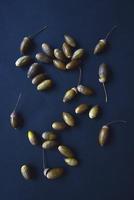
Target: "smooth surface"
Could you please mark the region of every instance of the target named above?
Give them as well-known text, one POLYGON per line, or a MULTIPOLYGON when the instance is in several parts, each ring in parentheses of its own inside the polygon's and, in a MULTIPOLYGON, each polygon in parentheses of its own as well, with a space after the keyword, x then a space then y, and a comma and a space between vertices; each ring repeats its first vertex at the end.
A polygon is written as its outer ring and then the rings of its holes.
POLYGON ((0 0, 0 42, 1 46, 0 51, 0 92, 1 90, 0 102, 0 200, 7 200, 66 200, 134 200, 134 143, 133 120, 134 95, 133 91, 134 61, 134 28, 133 24, 134 16, 134 0, 125 0, 79 0, 75 1, 69 0, 65 1, 61 0, 54 1, 50 0, 15 0, 11 1, 7 0, 0 0), (69 104, 63 104, 62 99, 65 91, 70 88, 75 86, 78 76, 78 72, 67 73, 59 70, 51 65, 43 65, 44 70, 48 73, 55 83, 54 89, 46 93, 38 92, 27 77, 27 69, 23 70, 16 68, 14 63, 19 56, 19 48, 20 42, 23 37, 35 32, 45 25, 48 25, 48 29, 36 38, 37 47, 33 53, 41 52, 41 43, 46 42, 50 44, 55 48, 60 48, 63 41, 63 34, 66 33, 70 34, 76 38, 80 47, 86 49, 87 53, 90 51, 90 55, 85 62, 83 76, 83 82, 96 90, 96 96, 92 97, 87 97, 81 96, 69 104), (88 103, 93 105, 100 104, 103 110, 102 118, 94 120, 88 119, 88 113, 77 117, 77 126, 65 131, 59 135, 59 139, 64 144, 74 148, 80 163, 80 167, 72 168, 65 165, 63 157, 56 151, 49 151, 47 154, 50 167, 65 167, 66 175, 61 179, 54 181, 47 180, 43 175, 42 166, 42 150, 38 147, 31 146, 26 136, 27 130, 32 130, 37 131, 40 136, 45 131, 51 130, 51 122, 62 119, 62 112, 73 112, 76 106, 82 103, 88 103), (98 134, 102 125, 108 121, 122 119, 129 121, 127 124, 117 124, 112 126, 111 139, 110 143, 103 148, 99 147, 98 142, 98 134), (104 95, 102 87, 98 80, 98 65, 105 61, 109 66, 112 72, 112 77, 107 85, 108 95, 108 103, 104 103, 104 95), (98 40, 104 37, 114 24, 118 25, 118 29, 113 33, 110 39, 111 48, 105 53, 100 56, 93 56, 92 51, 94 46, 98 40), (25 126, 20 130, 14 130, 10 127, 9 118, 18 96, 22 91, 22 98, 20 103, 18 109, 23 115, 25 120, 25 126), (33 181, 25 181, 20 173, 20 169, 21 165, 31 163, 35 168, 37 172, 37 179, 33 181))

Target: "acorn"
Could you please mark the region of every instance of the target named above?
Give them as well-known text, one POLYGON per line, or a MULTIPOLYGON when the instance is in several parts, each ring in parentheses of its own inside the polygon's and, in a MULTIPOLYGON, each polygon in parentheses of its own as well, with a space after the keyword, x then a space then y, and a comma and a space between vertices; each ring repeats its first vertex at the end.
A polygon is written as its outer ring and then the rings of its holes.
POLYGON ((78 164, 78 160, 75 158, 65 158, 64 160, 66 164, 73 167, 73 166, 77 166, 78 164))
POLYGON ((62 50, 63 50, 65 56, 69 59, 72 57, 72 49, 65 41, 62 46, 62 50))
POLYGON ((21 168, 21 173, 24 179, 28 180, 32 179, 32 170, 30 166, 26 165, 22 165, 21 168))
POLYGON ((55 59, 53 61, 54 66, 58 69, 62 70, 66 70, 66 65, 63 61, 55 59))
POLYGON ((63 130, 67 127, 65 123, 64 122, 60 122, 56 121, 52 123, 52 128, 55 130, 63 130))
POLYGON ((42 73, 40 73, 36 75, 32 80, 32 84, 34 85, 38 85, 45 80, 46 80, 46 74, 42 73))
POLYGON ((33 78, 34 77, 38 74, 39 74, 41 70, 41 66, 37 63, 33 63, 30 67, 27 73, 27 77, 29 78, 33 78))
POLYGON ((66 58, 62 50, 58 49, 54 49, 54 56, 57 57, 55 58, 64 62, 66 61, 66 58))
POLYGON ((74 60, 70 61, 68 64, 67 62, 66 68, 67 70, 71 70, 75 69, 79 67, 81 63, 81 60, 74 60))
POLYGON ((74 156, 74 154, 70 148, 64 145, 60 145, 59 147, 58 145, 58 149, 61 154, 68 158, 73 158, 74 156))
POLYGON ((23 56, 20 57, 20 59, 19 57, 15 63, 16 67, 24 67, 30 64, 32 60, 31 56, 27 55, 23 56))
POLYGON ((97 104, 96 106, 93 106, 89 111, 89 118, 92 119, 96 118, 100 113, 100 108, 97 104))
POLYGON ((67 112, 63 112, 62 117, 63 115, 63 119, 67 125, 71 127, 75 126, 75 119, 71 114, 67 112))
POLYGON ((30 143, 35 146, 36 145, 38 144, 38 140, 35 132, 31 131, 28 131, 28 138, 30 143))
POLYGON ((59 178, 63 175, 64 171, 64 169, 62 168, 49 168, 44 170, 44 174, 47 178, 52 180, 55 179, 59 178))
POLYGON ((89 109, 89 105, 85 104, 81 104, 75 108, 75 113, 77 114, 81 114, 85 112, 89 109))
POLYGON ((67 91, 66 92, 63 98, 63 102, 65 103, 70 101, 71 100, 76 96, 78 92, 77 93, 77 88, 74 87, 72 88, 67 91))
POLYGON ((73 53, 72 60, 79 59, 83 59, 83 58, 85 54, 85 50, 81 48, 82 49, 78 49, 73 53))
POLYGON ((52 62, 52 58, 46 55, 45 53, 41 52, 42 53, 37 53, 35 57, 36 57, 37 61, 44 63, 46 63, 47 64, 52 62))
POLYGON ((57 136, 54 132, 50 131, 45 131, 47 132, 42 133, 42 138, 45 140, 54 140, 58 137, 57 136))
POLYGON ((47 79, 43 81, 37 86, 37 90, 42 91, 50 89, 52 87, 53 83, 51 79, 47 79))
POLYGON ((44 142, 43 141, 42 148, 45 149, 51 149, 57 146, 58 146, 58 142, 54 140, 48 140, 44 142))
POLYGON ((87 86, 81 85, 81 84, 77 86, 77 88, 78 92, 84 95, 89 96, 93 95, 94 93, 93 89, 87 86))
POLYGON ((66 43, 72 47, 76 47, 76 42, 74 38, 69 35, 65 34, 64 37, 66 43))
POLYGON ((42 45, 42 49, 44 53, 48 56, 53 58, 54 55, 52 47, 48 44, 47 43, 43 43, 42 45))

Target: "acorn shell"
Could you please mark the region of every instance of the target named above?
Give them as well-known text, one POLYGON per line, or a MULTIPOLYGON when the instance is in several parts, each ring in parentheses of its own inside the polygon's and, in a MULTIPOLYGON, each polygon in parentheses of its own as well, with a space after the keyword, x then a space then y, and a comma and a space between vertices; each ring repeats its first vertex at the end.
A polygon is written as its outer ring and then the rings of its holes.
POLYGON ((30 166, 26 165, 22 165, 21 168, 21 173, 24 179, 28 180, 32 179, 32 168, 31 170, 30 166))
POLYGON ((54 132, 50 131, 52 132, 48 131, 45 131, 47 132, 42 133, 42 138, 45 140, 54 140, 58 137, 57 136, 54 132))
POLYGON ((93 119, 97 117, 100 113, 100 106, 96 105, 97 106, 93 106, 89 111, 89 118, 93 119))
POLYGON ((62 176, 64 172, 64 169, 62 168, 52 168, 48 169, 46 170, 45 168, 44 173, 44 174, 47 178, 52 180, 55 179, 56 179, 62 176))
POLYGON ((38 85, 46 79, 46 75, 43 73, 39 73, 41 74, 37 74, 32 80, 32 84, 37 85, 38 85))
POLYGON ((20 45, 20 50, 21 54, 27 54, 32 47, 33 46, 33 42, 32 42, 31 38, 27 37, 24 37, 20 45))
POLYGON ((65 103, 68 102, 74 98, 77 94, 77 90, 74 86, 74 88, 72 88, 67 91, 66 92, 63 98, 63 102, 65 103))
POLYGON ((37 145, 38 144, 38 140, 35 132, 31 131, 28 131, 28 136, 29 142, 33 145, 37 145))
POLYGON ((18 112, 13 111, 10 116, 10 123, 13 129, 14 128, 15 129, 20 128, 21 124, 21 119, 20 114, 16 113, 18 112))
POLYGON ((44 142, 43 141, 42 148, 45 149, 51 149, 57 146, 58 146, 58 142, 54 140, 48 140, 44 142))
POLYGON ((102 127, 99 134, 99 142, 100 146, 106 145, 105 144, 107 141, 109 134, 109 127, 106 125, 102 126, 102 127))
POLYGON ((56 58, 57 59, 63 61, 63 62, 66 61, 66 58, 62 50, 58 49, 54 49, 54 55, 56 58))
POLYGON ((81 62, 80 60, 74 60, 70 61, 68 64, 67 62, 66 69, 69 70, 70 70, 78 68, 80 66, 81 62))
POLYGON ((44 53, 48 56, 53 58, 54 55, 52 47, 48 44, 47 43, 43 43, 42 45, 42 49, 44 53))
POLYGON ((76 42, 74 38, 72 36, 65 34, 64 37, 66 43, 72 47, 76 47, 76 42))
POLYGON ((105 83, 107 81, 108 73, 108 65, 104 63, 102 63, 99 67, 99 82, 101 83, 105 83))
POLYGON ((85 104, 80 104, 80 105, 76 107, 75 112, 77 114, 81 114, 85 112, 89 109, 89 105, 85 104))
POLYGON ((33 63, 29 69, 27 73, 27 77, 29 78, 33 78, 35 76, 39 73, 40 73, 41 69, 41 66, 37 63, 33 63))
POLYGON ((72 49, 68 44, 64 42, 62 46, 62 49, 66 57, 69 59, 72 57, 72 49))
POLYGON ((71 127, 75 126, 75 119, 71 114, 67 112, 63 112, 62 117, 63 115, 63 119, 67 125, 71 127))
POLYGON ((89 96, 93 95, 94 92, 92 88, 82 85, 78 85, 77 88, 78 92, 84 95, 89 96))
POLYGON ((66 65, 63 61, 56 59, 54 59, 53 62, 54 66, 58 69, 62 70, 66 70, 66 65))
POLYGON ((68 158, 73 158, 74 156, 74 154, 70 148, 64 145, 60 145, 59 147, 58 145, 58 149, 61 154, 68 158))
POLYGON ((44 63, 47 63, 45 64, 50 63, 52 62, 52 59, 44 53, 40 52, 42 53, 37 53, 35 57, 36 57, 37 61, 44 63))
POLYGON ((55 130, 63 130, 67 127, 65 123, 63 122, 59 122, 57 121, 52 123, 52 128, 55 130))
POLYGON ((20 59, 19 57, 15 63, 16 67, 24 67, 30 64, 32 60, 31 56, 25 55, 26 56, 21 56, 20 59))
POLYGON ((72 60, 77 59, 83 59, 83 58, 85 54, 85 50, 83 49, 78 49, 73 53, 72 60))
POLYGON ((50 89, 52 87, 53 83, 51 79, 48 79, 43 81, 37 86, 37 90, 42 91, 50 89))
POLYGON ((98 54, 103 52, 106 48, 107 44, 107 41, 104 39, 103 39, 99 40, 99 41, 95 47, 94 50, 94 54, 98 54))
POLYGON ((65 158, 64 160, 66 164, 73 167, 73 166, 77 166, 78 164, 78 160, 75 158, 65 158))

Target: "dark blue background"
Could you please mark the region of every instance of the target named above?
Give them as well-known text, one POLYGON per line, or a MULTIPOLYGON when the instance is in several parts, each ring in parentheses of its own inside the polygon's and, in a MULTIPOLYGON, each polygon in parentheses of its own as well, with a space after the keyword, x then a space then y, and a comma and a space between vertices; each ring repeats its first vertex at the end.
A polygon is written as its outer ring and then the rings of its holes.
POLYGON ((95 200, 134 200, 134 154, 133 109, 134 96, 133 92, 134 60, 133 40, 134 34, 134 28, 133 24, 134 16, 134 0, 78 0, 74 1, 70 0, 65 1, 61 0, 54 1, 50 0, 0 0, 0 92, 1 90, 0 100, 0 200, 37 200, 35 199, 43 200, 62 199, 67 200, 82 199, 86 200, 90 199, 95 200), (63 34, 68 33, 74 36, 77 40, 81 47, 85 48, 88 52, 92 50, 98 39, 103 38, 110 28, 115 24, 119 27, 113 34, 110 39, 111 47, 106 53, 101 56, 93 56, 91 52, 84 66, 84 71, 83 75, 84 83, 93 87, 96 91, 97 95, 93 97, 81 97, 69 104, 63 104, 61 100, 65 91, 77 83, 78 72, 67 73, 56 70, 53 66, 44 65, 44 70, 49 73, 56 84, 55 88, 51 92, 45 93, 41 93, 36 90, 26 76, 26 71, 16 68, 14 64, 19 55, 19 45, 23 36, 33 33, 45 25, 49 25, 48 29, 36 38, 36 43, 39 45, 35 52, 39 51, 42 42, 48 42, 54 47, 60 47, 63 41, 63 34), (75 106, 82 102, 86 102, 90 104, 100 104, 103 109, 103 117, 97 120, 90 120, 86 114, 83 115, 77 119, 78 126, 59 134, 60 140, 65 144, 72 146, 75 150, 80 161, 80 166, 76 168, 70 168, 65 165, 63 159, 56 151, 48 152, 48 161, 50 167, 59 166, 65 166, 66 170, 66 176, 56 181, 49 181, 42 175, 42 152, 40 148, 31 146, 26 138, 26 134, 29 129, 35 130, 40 134, 46 130, 50 130, 52 121, 61 119, 61 112, 66 111, 73 112, 75 106), (97 139, 100 127, 107 122, 116 119, 124 119, 128 121, 127 125, 113 125, 110 144, 103 148, 98 147, 97 139), (98 81, 98 67, 101 62, 108 63, 113 73, 112 79, 107 86, 109 97, 109 102, 105 104, 103 96, 103 91, 101 86, 98 81), (15 131, 10 127, 9 118, 11 112, 17 99, 19 92, 22 92, 22 99, 18 108, 22 113, 25 119, 25 125, 23 129, 15 131), (33 181, 25 181, 20 174, 20 166, 26 163, 31 163, 37 170, 37 179, 33 181))

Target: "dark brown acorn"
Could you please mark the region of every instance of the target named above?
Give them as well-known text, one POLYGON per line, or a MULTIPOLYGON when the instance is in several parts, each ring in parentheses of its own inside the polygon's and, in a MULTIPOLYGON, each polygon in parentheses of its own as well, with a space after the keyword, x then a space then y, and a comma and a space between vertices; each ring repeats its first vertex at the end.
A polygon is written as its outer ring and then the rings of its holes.
POLYGON ((77 86, 77 88, 78 92, 84 95, 89 96, 93 95, 94 93, 93 89, 87 86, 81 85, 81 84, 77 86))
POLYGON ((46 75, 43 73, 41 73, 37 75, 32 79, 32 84, 34 85, 38 85, 43 81, 46 79, 46 75))
POLYGON ((54 49, 54 56, 57 57, 55 58, 64 62, 66 61, 66 58, 62 50, 58 49, 54 49))
POLYGON ((33 63, 30 67, 27 73, 27 77, 29 78, 33 78, 34 77, 41 72, 41 66, 37 63, 33 63))
POLYGON ((37 53, 35 57, 36 57, 37 61, 44 63, 46 63, 47 64, 52 62, 52 58, 46 55, 45 53, 41 52, 42 53, 37 53))
POLYGON ((54 59, 53 62, 54 66, 58 69, 62 70, 66 70, 66 65, 63 61, 56 59, 54 59))
POLYGON ((21 54, 25 54, 29 52, 33 46, 33 38, 38 34, 47 28, 47 26, 44 26, 46 27, 42 27, 44 28, 42 29, 33 35, 24 37, 20 45, 20 50, 21 54))
POLYGON ((19 113, 16 112, 17 107, 21 97, 21 93, 18 98, 17 102, 13 111, 10 116, 10 123, 13 129, 14 128, 15 129, 20 128, 20 127, 22 124, 22 118, 19 113))
POLYGON ((44 53, 48 56, 53 58, 54 55, 52 47, 48 44, 47 43, 43 43, 42 45, 42 49, 44 53))
POLYGON ((72 49, 65 41, 62 46, 62 49, 66 57, 70 59, 72 56, 72 49))
POLYGON ((65 34, 64 37, 66 43, 72 47, 76 47, 76 42, 74 38, 72 36, 65 34))
POLYGON ((99 67, 99 82, 102 83, 105 95, 105 101, 107 102, 108 99, 107 94, 106 88, 105 85, 106 80, 107 82, 108 74, 108 65, 104 63, 102 63, 99 67))
POLYGON ((24 179, 29 180, 33 178, 33 175, 31 167, 27 165, 22 165, 21 168, 21 175, 22 175, 24 179))
POLYGON ((114 26, 107 34, 105 38, 104 39, 100 39, 96 46, 95 46, 94 50, 94 54, 98 54, 101 53, 106 49, 107 45, 107 41, 109 37, 115 28, 117 28, 117 26, 114 26))

